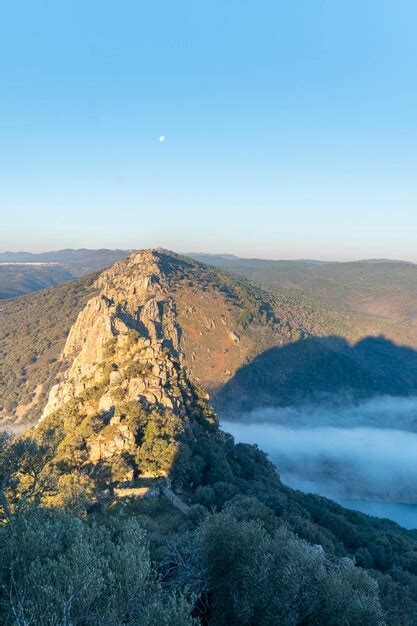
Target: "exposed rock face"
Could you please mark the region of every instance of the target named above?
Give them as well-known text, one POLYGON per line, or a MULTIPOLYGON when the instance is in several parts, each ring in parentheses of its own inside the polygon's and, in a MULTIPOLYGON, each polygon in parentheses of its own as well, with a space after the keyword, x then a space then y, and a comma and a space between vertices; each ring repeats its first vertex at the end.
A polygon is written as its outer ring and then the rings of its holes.
POLYGON ((243 332, 239 319, 248 303, 248 295, 234 285, 202 265, 163 251, 146 250, 133 254, 102 273, 96 281, 97 295, 91 298, 79 315, 68 336, 61 358, 70 364, 60 383, 52 388, 42 417, 48 415, 95 384, 99 384, 103 377, 103 364, 113 368, 108 385, 99 401, 100 411, 111 411, 114 404, 114 392, 122 390, 127 400, 135 400, 154 406, 160 405, 178 412, 180 403, 178 393, 178 371, 186 369, 193 381, 208 391, 214 391, 240 367, 258 353, 277 343, 279 337, 273 327, 257 323, 253 324, 243 332))
POLYGON ((22 418, 30 412, 37 419, 56 379, 67 384, 54 389, 44 413, 46 415, 79 392, 94 375, 106 352, 107 343, 129 328, 153 343, 163 339, 173 356, 182 355, 191 378, 213 395, 230 377, 225 372, 233 373, 258 354, 272 346, 287 341, 286 326, 274 325, 271 313, 274 303, 262 290, 200 263, 165 251, 143 251, 132 255, 101 274, 56 288, 43 296, 31 295, 20 307, 5 305, 0 332, 3 347, 8 355, 7 366, 0 368, 6 384, 6 394, 0 403, 0 412, 22 418), (14 409, 15 401, 22 405, 21 416, 14 409), (41 380, 43 389, 39 395, 34 391, 41 380), (69 332, 64 348, 62 337, 69 332), (31 357, 32 347, 39 352, 31 357), (26 309, 28 318, 23 317, 26 309))
POLYGON ((44 428, 48 421, 65 420, 65 407, 70 407, 72 424, 57 452, 58 462, 71 463, 74 456, 73 448, 74 444, 82 460, 81 469, 107 463, 121 483, 129 482, 138 474, 152 476, 166 475, 178 448, 177 438, 180 432, 191 432, 189 421, 199 397, 187 374, 181 352, 175 302, 169 293, 170 276, 174 269, 169 264, 178 260, 159 253, 147 250, 136 254, 120 262, 100 276, 97 282, 99 294, 90 299, 70 331, 62 357, 71 362, 61 381, 53 387, 38 427, 44 428))
POLYGON ((179 379, 181 358, 174 302, 166 293, 164 283, 166 279, 161 269, 159 256, 153 251, 143 251, 117 264, 102 274, 96 283, 101 292, 88 302, 70 331, 63 353, 63 358, 72 360, 70 367, 65 373, 63 381, 53 387, 43 414, 43 418, 103 379, 103 368, 110 365, 113 369, 99 401, 99 411, 111 411, 115 406, 115 397, 123 391, 125 401, 132 400, 179 411, 182 398, 180 388, 184 381, 179 379))

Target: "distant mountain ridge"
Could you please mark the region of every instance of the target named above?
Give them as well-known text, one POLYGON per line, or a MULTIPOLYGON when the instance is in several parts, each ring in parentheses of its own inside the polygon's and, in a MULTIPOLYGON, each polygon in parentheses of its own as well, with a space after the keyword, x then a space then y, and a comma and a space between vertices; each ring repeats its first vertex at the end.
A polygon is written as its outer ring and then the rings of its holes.
MULTIPOLYGON (((82 276, 90 272, 106 268, 129 254, 132 250, 108 249, 73 249, 67 249, 37 253, 7 251, 0 253, 0 299, 11 298, 59 284, 68 280, 82 276), (41 263, 55 264, 48 266, 35 265, 41 263)), ((347 262, 335 262, 310 259, 286 260, 272 260, 256 258, 245 258, 226 253, 218 254, 200 252, 186 254, 187 257, 237 273, 267 286, 278 286, 306 290, 305 280, 308 275, 310 279, 307 290, 311 295, 321 297, 322 285, 317 285, 317 280, 332 280, 332 273, 340 274, 344 270, 345 276, 339 277, 343 285, 349 273, 353 273, 359 268, 365 271, 372 271, 372 267, 386 268, 389 274, 406 267, 412 271, 417 267, 413 262, 385 259, 370 259, 347 262), (306 276, 296 276, 305 270, 306 276)), ((331 299, 338 290, 337 284, 326 284, 331 299)))
POLYGON ((265 259, 261 257, 241 257, 237 255, 226 253, 189 252, 184 255, 206 263, 211 259, 215 261, 219 259, 234 261, 239 264, 253 264, 257 263, 270 265, 291 264, 326 264, 342 264, 371 263, 387 263, 413 265, 417 265, 416 263, 407 260, 397 259, 392 259, 383 257, 379 258, 367 258, 348 261, 322 260, 307 258, 288 259, 284 258, 280 259, 265 259))
POLYGON ((108 267, 127 255, 130 251, 102 249, 95 250, 85 249, 66 249, 41 253, 15 252, 6 252, 0 253, 0 300, 19 296, 50 287, 101 269, 108 267))
POLYGON ((27 264, 24 262, 6 264, 4 261, 0 266, 0 300, 17 297, 27 293, 34 292, 66 282, 73 279, 73 276, 67 268, 58 264, 44 262, 44 265, 39 262, 27 264))
POLYGON ((95 258, 110 257, 118 257, 122 258, 131 252, 127 250, 109 249, 86 249, 88 248, 72 249, 66 249, 36 253, 21 251, 16 252, 6 251, 0 253, 0 262, 32 262, 36 261, 55 262, 65 263, 83 260, 90 260, 95 258))

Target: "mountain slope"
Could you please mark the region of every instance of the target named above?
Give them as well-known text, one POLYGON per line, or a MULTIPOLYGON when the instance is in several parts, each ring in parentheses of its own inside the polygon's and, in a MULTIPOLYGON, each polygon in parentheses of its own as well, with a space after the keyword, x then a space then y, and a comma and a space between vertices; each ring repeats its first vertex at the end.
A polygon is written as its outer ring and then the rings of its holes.
MULTIPOLYGON (((282 323, 273 310, 273 304, 262 291, 242 281, 208 268, 194 261, 161 252, 153 252, 149 262, 154 269, 148 280, 163 280, 163 293, 176 313, 181 330, 178 340, 188 367, 195 380, 206 390, 212 390, 223 384, 234 371, 263 349, 300 337, 301 333, 297 320, 282 323)), ((119 262, 100 276, 92 275, 56 288, 5 302, 0 320, 1 343, 3 354, 0 373, 5 387, 2 413, 17 418, 25 416, 22 405, 27 404, 34 395, 37 385, 43 382, 43 392, 49 392, 51 377, 65 368, 65 362, 71 355, 71 349, 67 347, 59 362, 50 367, 49 361, 56 358, 62 345, 56 337, 65 337, 72 323, 91 292, 97 290, 100 306, 113 300, 126 307, 125 316, 137 316, 138 296, 142 287, 135 285, 135 275, 141 275, 141 253, 119 262), (38 369, 45 366, 47 360, 49 373, 42 381, 35 375, 38 369)), ((69 346, 76 343, 72 333, 69 346)), ((31 417, 39 403, 30 412, 31 417)))
POLYGON ((232 418, 261 407, 281 407, 325 402, 340 405, 354 403, 374 397, 383 396, 405 397, 415 395, 417 388, 417 351, 406 346, 400 346, 382 337, 366 337, 351 346, 343 337, 329 336, 325 337, 312 337, 281 347, 274 347, 263 352, 237 371, 218 391, 214 400, 216 409, 222 414, 232 418))
POLYGON ((37 291, 63 283, 73 278, 72 274, 65 268, 58 265, 48 264, 0 264, 0 300, 20 296, 30 292, 37 291))
MULTIPOLYGON (((417 265, 412 263, 386 260, 373 260, 353 262, 321 262, 306 260, 295 261, 233 258, 221 255, 190 254, 191 257, 249 279, 263 286, 286 293, 292 297, 304 297, 328 311, 336 311, 340 314, 352 318, 352 330, 359 326, 362 330, 362 336, 383 334, 393 341, 417 347, 417 265)), ((359 340, 356 332, 356 337, 344 335, 349 339, 359 340)))
MULTIPOLYGON (((151 252, 149 262, 153 268, 149 280, 159 280, 160 301, 168 301, 179 329, 177 343, 187 369, 194 382, 212 395, 215 407, 227 415, 261 406, 283 406, 311 400, 358 399, 380 394, 409 395, 417 391, 417 360, 415 351, 385 339, 373 337, 375 329, 369 327, 369 317, 325 307, 305 295, 280 289, 266 289, 223 271, 177 255, 159 250, 151 252)), ((140 286, 134 280, 143 273, 142 260, 144 253, 135 253, 100 274, 92 275, 49 290, 4 302, 0 316, 0 336, 2 355, 0 362, 0 379, 3 385, 1 415, 16 420, 39 418, 41 406, 57 375, 61 375, 77 344, 72 330, 70 342, 58 361, 58 356, 72 323, 93 292, 97 299, 90 305, 92 320, 94 305, 102 311, 105 302, 115 302, 134 329, 138 319, 140 286)), ((406 329, 383 320, 384 335, 407 337, 406 329)), ((102 323, 107 339, 111 339, 111 322, 102 323)), ((412 336, 400 343, 412 345, 412 336)))
MULTIPOLYGON (((104 370, 113 367, 110 379, 126 381, 126 371, 118 371, 116 354, 121 350, 121 361, 133 360, 128 367, 141 371, 152 354, 156 357, 155 370, 162 367, 163 355, 160 350, 170 351, 189 372, 193 380, 209 390, 220 384, 234 371, 260 350, 296 331, 287 324, 284 328, 259 290, 211 271, 204 266, 173 254, 159 251, 144 251, 132 255, 101 274, 94 284, 98 292, 80 313, 68 336, 62 355, 62 362, 72 362, 62 381, 52 389, 44 415, 51 413, 64 402, 76 397, 87 388, 101 383, 102 377, 98 365, 104 370), (131 339, 139 356, 132 355, 128 338, 131 339), (136 332, 141 336, 139 348, 133 340, 136 332), (252 317, 250 326, 245 327, 244 320, 252 317)), ((156 398, 151 386, 144 391, 142 400, 148 403, 156 398)), ((99 407, 105 407, 112 402, 105 394, 99 402, 99 407)), ((128 400, 138 396, 138 386, 132 392, 126 390, 128 400)), ((164 377, 166 387, 169 376, 165 370, 164 377)), ((164 399, 164 403, 173 401, 173 397, 164 399)))
MULTIPOLYGON (((355 557, 380 582, 371 583, 383 604, 387 589, 394 599, 385 604, 398 607, 400 597, 407 598, 408 607, 401 606, 401 623, 408 623, 415 607, 410 597, 417 581, 417 536, 393 523, 374 519, 343 508, 323 498, 299 493, 284 486, 270 462, 256 446, 235 444, 231 436, 221 432, 205 394, 198 390, 182 346, 186 346, 191 322, 187 316, 183 327, 177 307, 195 271, 210 294, 225 293, 224 305, 242 311, 241 302, 217 274, 216 279, 202 267, 175 255, 157 251, 144 251, 133 255, 100 275, 94 285, 95 291, 80 312, 68 336, 63 352, 63 360, 66 364, 59 383, 51 390, 41 421, 17 441, 19 459, 26 461, 18 467, 6 496, 10 498, 11 510, 37 489, 39 501, 52 507, 67 508, 93 516, 135 516, 153 530, 157 553, 162 540, 181 537, 200 520, 213 516, 213 524, 220 524, 216 540, 219 553, 222 531, 230 518, 236 533, 241 527, 233 520, 242 520, 246 529, 259 522, 273 534, 284 524, 315 547, 302 547, 304 556, 316 565, 318 550, 326 567, 342 570, 345 556, 355 557), (36 472, 31 474, 31 455, 35 458, 36 472), (220 511, 227 513, 216 521, 215 514, 220 511)), ((275 322, 267 311, 266 322, 254 326, 254 335, 275 322)), ((204 611, 210 612, 212 599, 207 597, 204 611)), ((236 540, 231 548, 233 555, 240 554, 236 540)), ((216 563, 212 552, 207 567, 216 563)))

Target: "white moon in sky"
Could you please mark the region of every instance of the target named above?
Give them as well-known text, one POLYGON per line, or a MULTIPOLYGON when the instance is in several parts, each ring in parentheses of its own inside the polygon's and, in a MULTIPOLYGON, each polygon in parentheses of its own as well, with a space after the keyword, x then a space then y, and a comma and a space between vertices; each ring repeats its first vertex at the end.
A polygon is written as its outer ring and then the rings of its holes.
POLYGON ((159 141, 162 143, 166 141, 166 137, 165 135, 161 135, 160 137, 159 135, 159 141))

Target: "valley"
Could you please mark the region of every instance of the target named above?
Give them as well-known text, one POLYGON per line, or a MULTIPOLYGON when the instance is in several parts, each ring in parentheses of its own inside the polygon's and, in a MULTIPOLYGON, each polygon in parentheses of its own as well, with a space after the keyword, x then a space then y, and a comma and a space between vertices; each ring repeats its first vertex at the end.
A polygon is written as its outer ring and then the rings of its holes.
MULTIPOLYGON (((412 433, 417 431, 417 408, 413 394, 417 393, 417 353, 412 349, 381 336, 364 336, 363 318, 314 303, 309 294, 290 297, 286 292, 255 283, 213 267, 161 250, 150 254, 149 258, 165 281, 163 290, 178 326, 175 344, 193 381, 207 393, 225 428, 240 440, 258 444, 267 452, 288 485, 337 499, 359 499, 403 503, 417 501, 417 485, 404 479, 405 474, 413 481, 417 471, 403 460, 392 461, 389 483, 382 478, 381 469, 386 462, 388 433, 398 434, 398 449, 413 448, 412 433), (326 448, 320 448, 319 441, 329 442, 326 448)), ((143 273, 139 265, 136 269, 132 256, 102 273, 95 273, 51 289, 4 301, 0 327, 2 400, 0 410, 4 427, 20 431, 58 403, 54 395, 63 383, 65 372, 80 344, 81 327, 95 327, 93 302, 113 302, 114 296, 102 290, 109 280, 119 283, 125 274, 125 295, 118 306, 124 306, 130 299, 135 309, 143 273), (83 306, 88 303, 90 313, 83 313, 83 306)), ((113 339, 112 321, 102 321, 92 338, 102 344, 113 339)), ((68 398, 75 396, 86 386, 84 382, 66 393, 68 398)), ((139 330, 145 327, 135 319, 129 320, 125 313, 126 323, 139 330)), ((94 358, 97 363, 103 358, 100 352, 94 358)))
POLYGON ((402 511, 408 528, 417 528, 417 469, 415 452, 417 445, 416 412, 417 404, 416 398, 400 399, 386 397, 354 405, 332 406, 315 405, 286 409, 260 409, 230 421, 222 420, 222 427, 239 441, 260 445, 277 468, 283 482, 293 488, 327 497, 353 508, 356 501, 358 510, 401 522, 402 511))

